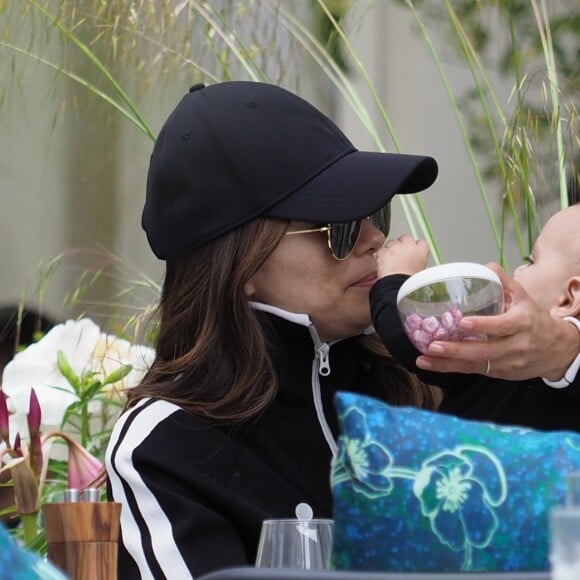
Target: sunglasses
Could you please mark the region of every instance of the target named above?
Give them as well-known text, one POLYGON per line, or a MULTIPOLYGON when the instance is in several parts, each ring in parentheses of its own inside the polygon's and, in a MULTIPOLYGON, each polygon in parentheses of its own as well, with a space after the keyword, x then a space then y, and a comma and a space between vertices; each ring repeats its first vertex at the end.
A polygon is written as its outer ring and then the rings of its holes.
POLYGON ((388 204, 370 216, 349 222, 339 223, 331 223, 324 226, 310 229, 292 231, 286 232, 286 235, 291 235, 304 234, 318 232, 327 232, 328 245, 333 257, 338 260, 345 260, 351 255, 359 239, 362 227, 363 220, 367 219, 387 237, 390 229, 391 213, 390 204, 388 204))

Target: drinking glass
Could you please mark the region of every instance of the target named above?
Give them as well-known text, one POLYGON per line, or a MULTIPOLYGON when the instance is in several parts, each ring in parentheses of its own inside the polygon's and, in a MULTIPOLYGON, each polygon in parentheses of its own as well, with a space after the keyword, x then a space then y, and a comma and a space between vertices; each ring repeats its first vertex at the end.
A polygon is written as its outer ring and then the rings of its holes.
POLYGON ((568 474, 567 479, 567 504, 570 506, 580 506, 580 472, 576 471, 568 474))
POLYGON ((329 567, 332 544, 332 533, 333 519, 312 519, 308 520, 288 519, 272 519, 263 521, 256 561, 256 567, 269 568, 287 568, 309 570, 323 570, 329 567))
POLYGON ((553 508, 551 512, 551 551, 550 556, 552 580, 577 580, 580 576, 580 506, 568 506, 553 508))

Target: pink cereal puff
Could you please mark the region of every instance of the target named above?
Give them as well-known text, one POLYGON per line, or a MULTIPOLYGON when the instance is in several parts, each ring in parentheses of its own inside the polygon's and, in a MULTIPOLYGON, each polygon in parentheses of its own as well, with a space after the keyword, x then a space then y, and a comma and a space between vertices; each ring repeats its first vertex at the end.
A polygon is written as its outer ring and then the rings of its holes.
POLYGON ((432 334, 440 327, 438 319, 434 316, 429 316, 423 319, 421 329, 430 334, 432 334))
POLYGON ((408 327, 412 330, 422 329, 421 328, 423 320, 421 316, 415 313, 413 313, 406 317, 406 323, 408 327))
POLYGON ((444 340, 449 336, 449 332, 445 327, 441 326, 439 326, 435 331, 433 334, 433 339, 436 340, 444 340))
POLYGON ((429 344, 433 341, 432 335, 422 330, 413 331, 412 339, 416 346, 421 350, 421 346, 426 349, 429 344))
POLYGON ((442 327, 451 332, 456 329, 457 324, 451 312, 447 311, 442 314, 440 318, 442 327))
POLYGON ((426 332, 426 331, 419 329, 413 331, 413 340, 417 342, 421 342, 428 343, 432 342, 433 338, 431 334, 426 332))
POLYGON ((460 323, 458 322, 463 318, 463 314, 461 310, 456 307, 451 307, 450 312, 452 316, 456 323, 460 323))

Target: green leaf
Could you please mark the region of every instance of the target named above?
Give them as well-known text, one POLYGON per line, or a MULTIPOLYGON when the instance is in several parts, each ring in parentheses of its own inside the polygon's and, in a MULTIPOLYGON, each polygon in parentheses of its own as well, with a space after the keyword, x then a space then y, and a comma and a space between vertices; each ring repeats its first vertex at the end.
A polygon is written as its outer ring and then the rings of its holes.
POLYGON ((81 401, 77 401, 68 406, 63 416, 62 427, 68 422, 70 416, 73 415, 73 416, 78 414, 86 404, 81 401))

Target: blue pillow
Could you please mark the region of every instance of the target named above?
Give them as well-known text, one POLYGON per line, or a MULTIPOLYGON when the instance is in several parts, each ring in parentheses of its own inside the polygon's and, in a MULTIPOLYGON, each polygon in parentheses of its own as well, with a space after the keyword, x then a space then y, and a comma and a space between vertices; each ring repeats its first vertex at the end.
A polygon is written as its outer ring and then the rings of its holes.
POLYGON ((4 527, 0 522, 0 577, 4 580, 66 580, 66 576, 37 554, 23 548, 4 527))
POLYGON ((392 407, 380 401, 351 393, 338 393, 335 402, 340 422, 338 450, 332 469, 332 485, 334 504, 334 533, 332 563, 335 569, 387 571, 537 571, 549 569, 549 512, 553 506, 565 503, 567 473, 580 470, 580 434, 568 432, 543 432, 465 420, 437 413, 411 408, 392 407))

